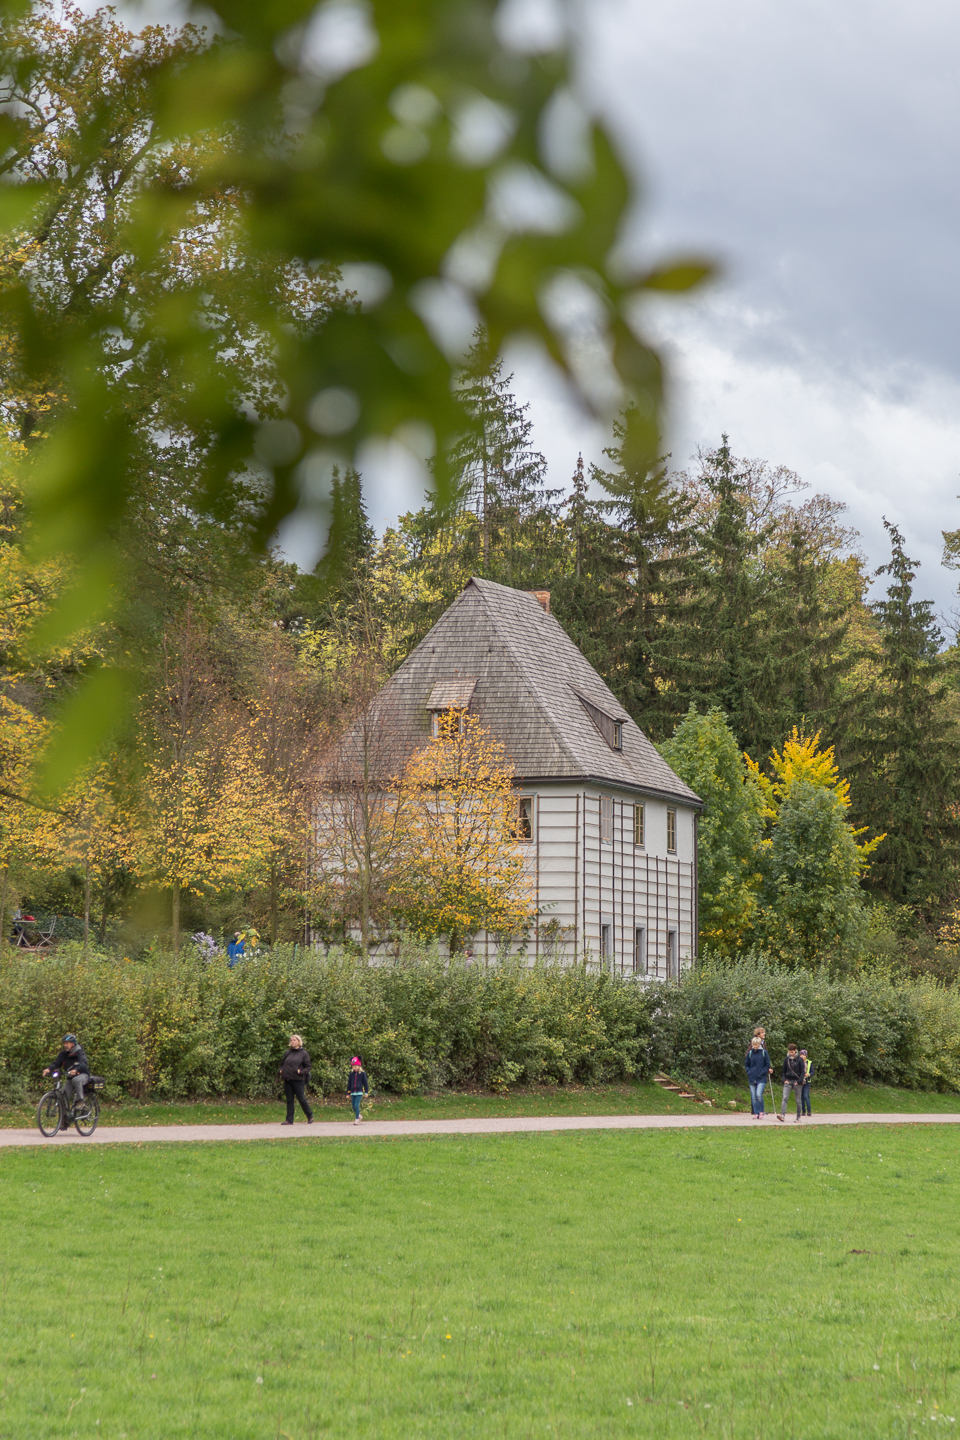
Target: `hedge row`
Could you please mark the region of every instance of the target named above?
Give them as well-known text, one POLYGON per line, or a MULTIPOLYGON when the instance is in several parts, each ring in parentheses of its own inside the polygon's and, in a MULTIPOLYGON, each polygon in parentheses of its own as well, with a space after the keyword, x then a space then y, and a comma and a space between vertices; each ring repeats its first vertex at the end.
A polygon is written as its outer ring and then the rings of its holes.
POLYGON ((735 963, 707 962, 685 976, 682 984, 666 993, 656 1019, 656 1042, 650 1057, 685 1076, 742 1081, 744 1050, 755 1025, 765 1025, 768 1049, 777 1066, 790 1040, 809 1050, 821 1080, 869 1080, 925 1090, 960 1090, 960 991, 930 978, 904 979, 869 971, 835 979, 826 971, 814 972, 776 966, 752 954, 735 963))
POLYGON ((360 1052, 377 1087, 399 1093, 466 1084, 502 1089, 518 1083, 591 1083, 638 1073, 649 1048, 651 999, 642 989, 583 971, 512 964, 489 969, 416 953, 389 967, 364 965, 350 956, 280 948, 230 970, 221 960, 206 964, 193 954, 134 962, 104 958, 4 959, 0 964, 0 1096, 13 1100, 35 1089, 40 1070, 68 1029, 78 1033, 95 1070, 129 1093, 169 1098, 224 1093, 251 1096, 276 1093, 276 1070, 291 1031, 300 1032, 313 1061, 313 1089, 325 1094, 344 1090, 350 1055, 360 1052))
POLYGON ((581 968, 470 965, 413 952, 393 966, 366 966, 349 956, 277 948, 234 969, 190 955, 137 962, 71 953, 36 960, 10 952, 0 960, 0 1098, 14 1101, 36 1091, 41 1067, 55 1052, 66 1029, 78 1032, 95 1070, 106 1075, 113 1093, 170 1098, 230 1093, 250 1097, 276 1093, 276 1069, 291 1030, 300 1031, 313 1060, 313 1087, 323 1094, 343 1090, 350 1054, 360 1051, 377 1088, 402 1093, 443 1086, 595 1083, 668 1069, 688 1077, 740 1080, 747 1038, 757 1022, 766 1024, 770 1051, 777 1060, 791 1038, 810 1049, 821 1078, 874 1079, 915 1088, 960 1089, 960 993, 930 980, 893 980, 880 973, 841 979, 774 966, 755 955, 733 964, 707 961, 676 985, 643 985, 581 968))

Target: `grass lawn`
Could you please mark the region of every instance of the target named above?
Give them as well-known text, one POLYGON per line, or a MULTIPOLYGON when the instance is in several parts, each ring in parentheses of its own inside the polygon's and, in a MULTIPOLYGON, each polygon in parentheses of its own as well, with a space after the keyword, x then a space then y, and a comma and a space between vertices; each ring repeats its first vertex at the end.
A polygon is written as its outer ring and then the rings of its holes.
MULTIPOLYGON (((483 1093, 445 1093, 401 1098, 377 1095, 366 1112, 371 1119, 394 1120, 528 1116, 561 1116, 627 1114, 681 1114, 702 1108, 648 1081, 591 1087, 545 1088, 513 1092, 505 1096, 483 1093)), ((212 1099, 192 1102, 108 1103, 101 1106, 101 1126, 160 1125, 216 1123, 279 1122, 285 1112, 282 1102, 212 1099)), ((905 1090, 886 1086, 853 1085, 829 1090, 814 1088, 813 1109, 825 1112, 885 1113, 960 1113, 960 1095, 905 1090)), ((742 1111, 750 1111, 749 1093, 745 1086, 711 1085, 705 1092, 715 1103, 715 1108, 728 1108, 732 1099, 742 1111)), ((0 1128, 32 1128, 35 1124, 35 1104, 0 1106, 0 1128)), ((345 1096, 311 1101, 323 1121, 352 1121, 352 1112, 345 1096)), ((770 1090, 766 1096, 768 1112, 774 1105, 770 1090)), ((776 1089, 777 1107, 781 1090, 776 1089)))
POLYGON ((960 1170, 955 1135, 935 1128, 822 1131, 775 1127, 758 1132, 650 1132, 313 1142, 14 1150, 0 1154, 0 1223, 3 1245, 0 1437, 113 1440, 429 1437, 787 1437, 791 1440, 912 1436, 960 1421, 960 1238, 956 1224, 960 1170))

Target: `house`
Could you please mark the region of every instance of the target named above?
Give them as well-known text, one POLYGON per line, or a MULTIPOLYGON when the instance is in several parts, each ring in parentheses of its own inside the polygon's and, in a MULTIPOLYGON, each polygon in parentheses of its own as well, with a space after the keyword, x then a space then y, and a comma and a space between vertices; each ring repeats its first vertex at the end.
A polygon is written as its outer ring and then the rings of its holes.
MULTIPOLYGON (((527 949, 531 957, 548 953, 571 959, 588 951, 618 973, 673 979, 695 955, 697 931, 697 818, 703 802, 675 774, 550 613, 549 592, 523 592, 475 577, 386 684, 377 703, 403 753, 410 754, 436 732, 443 712, 462 710, 477 716, 506 749, 516 768, 518 836, 526 849, 537 914, 527 949)), ((492 953, 496 940, 481 934, 473 946, 478 954, 492 953)))

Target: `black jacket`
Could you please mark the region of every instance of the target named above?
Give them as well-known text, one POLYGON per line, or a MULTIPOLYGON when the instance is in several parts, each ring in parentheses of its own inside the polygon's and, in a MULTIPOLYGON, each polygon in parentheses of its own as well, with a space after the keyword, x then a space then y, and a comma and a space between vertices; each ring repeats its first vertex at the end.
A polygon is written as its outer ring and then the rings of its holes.
POLYGON ((282 1081, 293 1081, 300 1078, 308 1082, 311 1074, 311 1062, 309 1054, 304 1047, 298 1048, 289 1047, 282 1060, 279 1072, 282 1081))
POLYGON ((788 1055, 784 1058, 782 1072, 783 1083, 796 1083, 803 1084, 805 1077, 805 1066, 802 1057, 798 1054, 792 1056, 788 1055))
POLYGON ((348 1094, 360 1092, 368 1094, 369 1092, 368 1079, 365 1071, 362 1069, 355 1071, 351 1068, 348 1080, 348 1094))
POLYGON ((75 1069, 80 1073, 90 1074, 89 1064, 84 1051, 81 1046, 77 1045, 69 1052, 62 1048, 55 1060, 51 1061, 48 1068, 59 1070, 65 1073, 71 1069, 75 1069))

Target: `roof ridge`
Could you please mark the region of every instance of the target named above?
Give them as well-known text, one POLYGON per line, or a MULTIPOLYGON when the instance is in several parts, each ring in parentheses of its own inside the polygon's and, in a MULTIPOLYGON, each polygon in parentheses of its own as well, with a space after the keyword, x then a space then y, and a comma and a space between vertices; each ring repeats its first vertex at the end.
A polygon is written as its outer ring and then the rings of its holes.
MULTIPOLYGON (((482 583, 475 585, 489 623, 510 655, 511 662, 526 687, 535 699, 553 738, 571 763, 579 769, 583 766, 580 758, 571 747, 566 737, 554 722, 551 705, 539 688, 527 673, 509 637, 503 635, 497 624, 495 612, 487 606, 484 591, 485 585, 496 585, 496 582, 487 581, 480 577, 471 577, 471 584, 482 583)), ((504 586, 497 587, 514 595, 530 593, 504 586)), ((550 616, 566 640, 570 639, 554 617, 550 616)))

